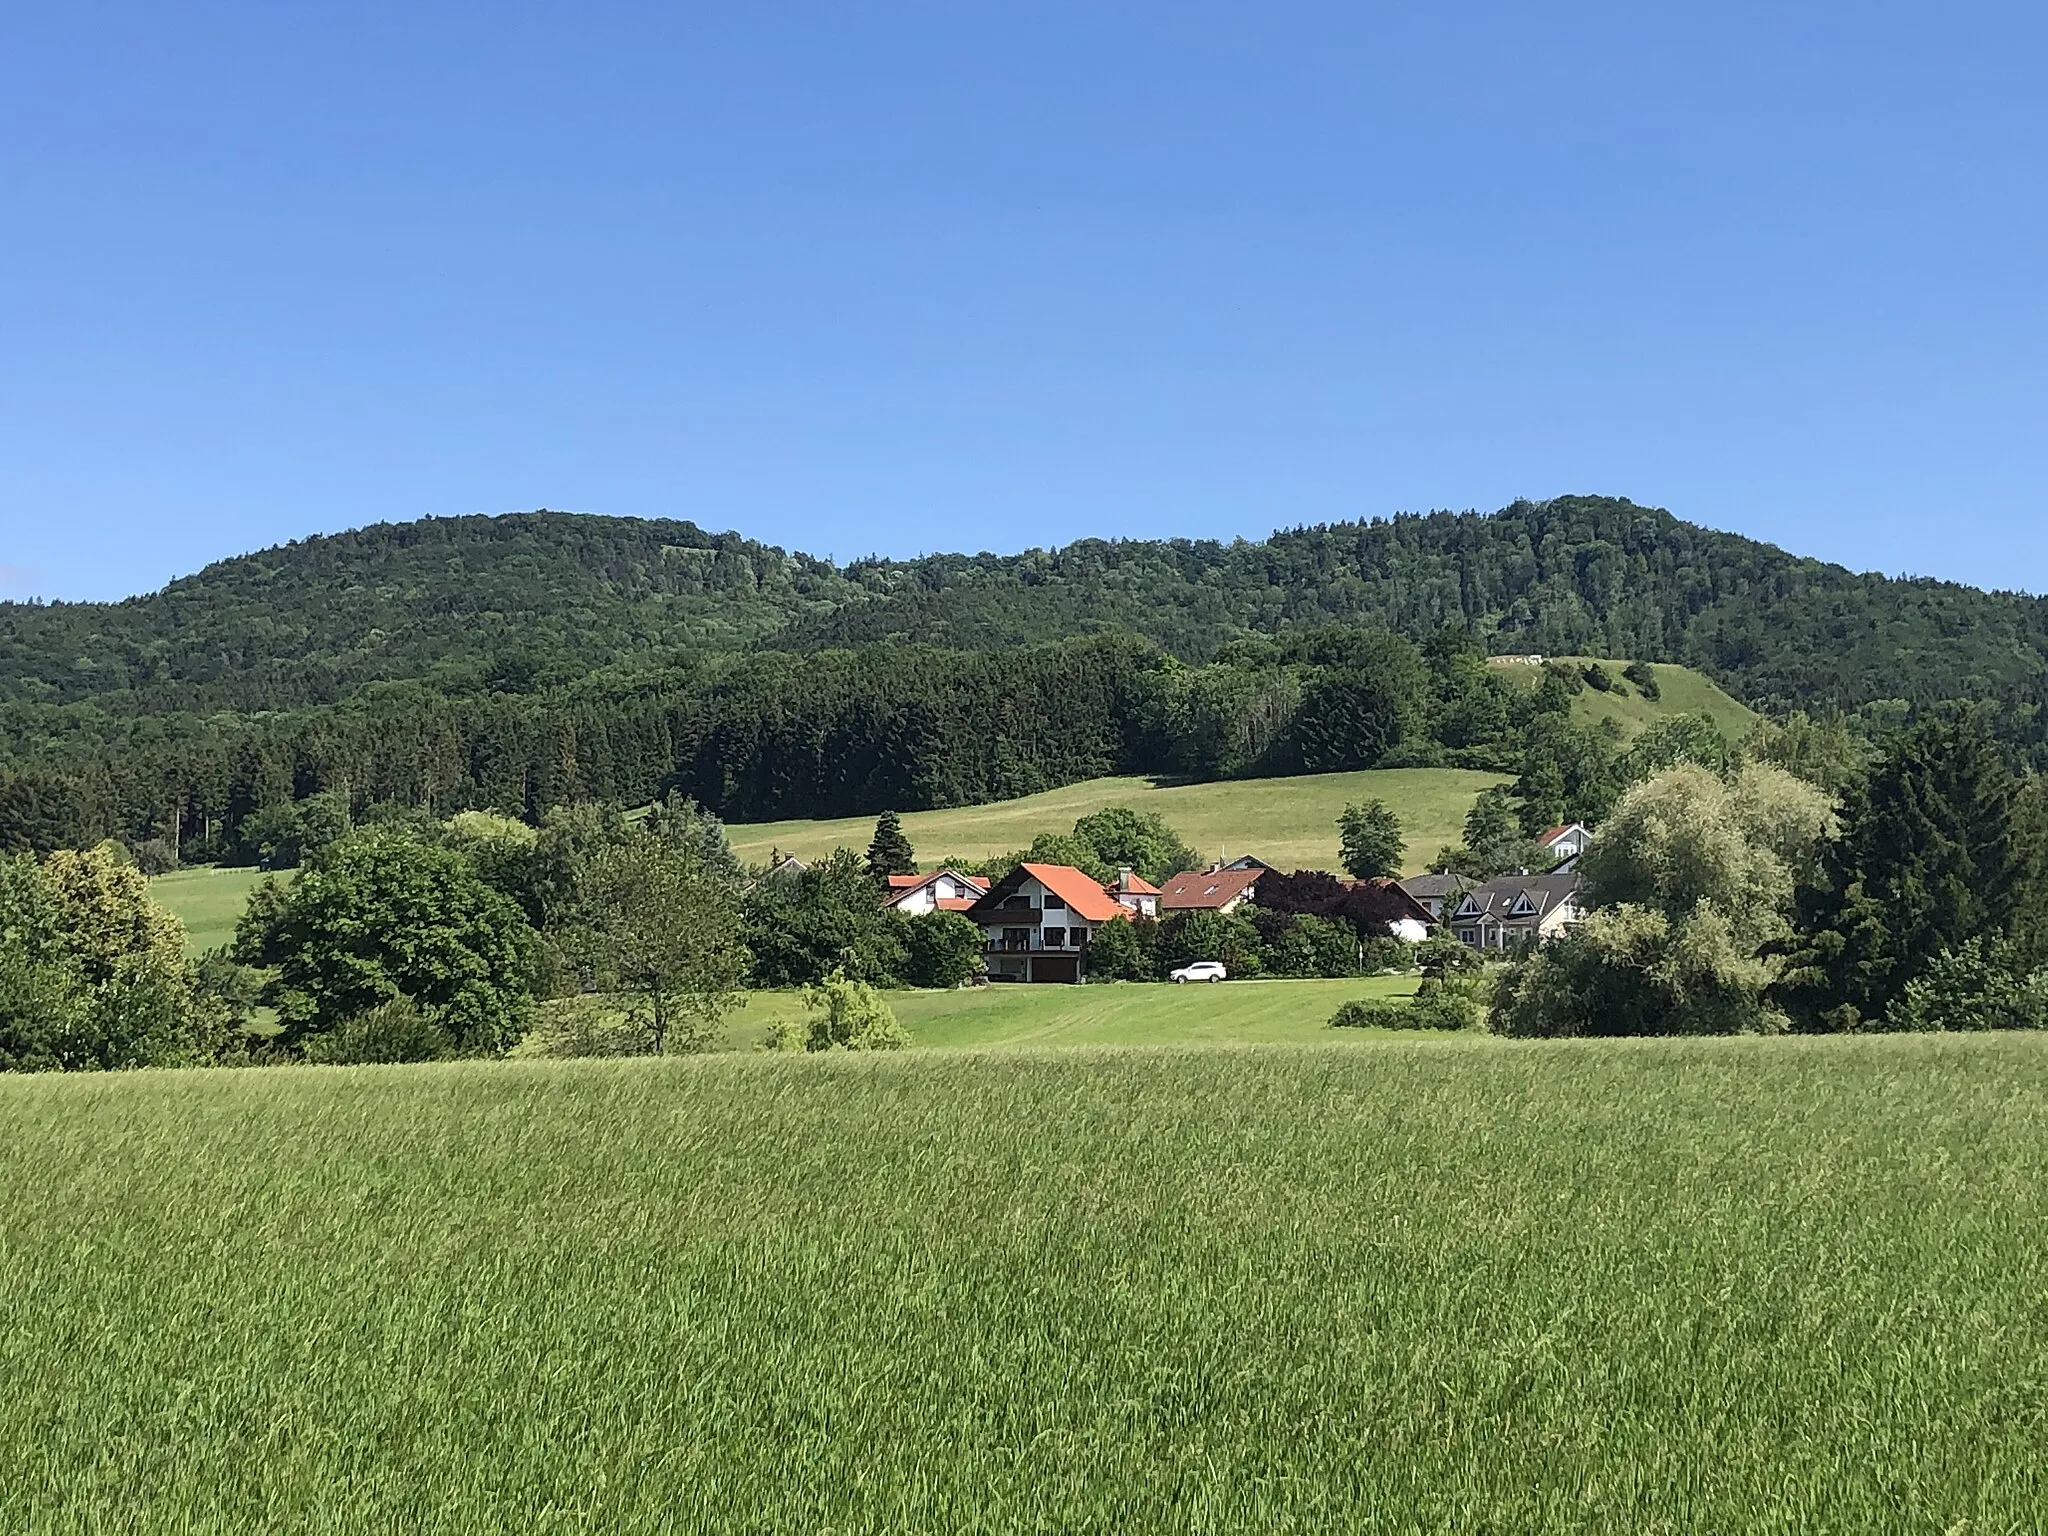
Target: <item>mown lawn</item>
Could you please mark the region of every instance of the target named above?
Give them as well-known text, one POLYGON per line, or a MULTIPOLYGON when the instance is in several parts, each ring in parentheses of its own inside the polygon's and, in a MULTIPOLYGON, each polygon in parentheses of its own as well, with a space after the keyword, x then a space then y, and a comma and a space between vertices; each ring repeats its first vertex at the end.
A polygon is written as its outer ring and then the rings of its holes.
POLYGON ((2048 1494, 2048 1041, 1930 1038, 1016 1053, 122 1074, 0 1083, 0 1527, 34 1532, 153 1531, 2035 1531, 2048 1494))
MULTIPOLYGON (((1452 769, 1397 769, 1162 787, 1150 778, 1102 778, 1020 799, 980 806, 907 813, 903 824, 926 868, 947 857, 983 858, 1020 850, 1042 831, 1068 831, 1079 817, 1108 806, 1125 804, 1160 815, 1207 860, 1252 853, 1282 869, 1338 867, 1337 817, 1348 803, 1383 798, 1402 819, 1406 840, 1405 868, 1418 873, 1439 848, 1462 839, 1464 819, 1481 789, 1509 781, 1499 775, 1452 769)), ((874 816, 831 820, 802 820, 733 825, 727 830, 742 859, 764 862, 774 850, 814 859, 842 846, 865 849, 873 833, 874 816)))
MULTIPOLYGON (((1371 1037, 1375 1032, 1330 1029, 1327 1021, 1342 1003, 1355 999, 1413 995, 1418 978, 1409 976, 1342 980, 1277 980, 1185 985, 1157 984, 1091 984, 1083 986, 994 984, 984 988, 948 991, 892 991, 884 996, 912 1036, 913 1048, 990 1049, 1060 1046, 1168 1046, 1190 1044, 1342 1043, 1371 1037)), ((754 1048, 779 1018, 806 1016, 796 992, 758 992, 730 1017, 729 1044, 739 1048, 754 1048)))

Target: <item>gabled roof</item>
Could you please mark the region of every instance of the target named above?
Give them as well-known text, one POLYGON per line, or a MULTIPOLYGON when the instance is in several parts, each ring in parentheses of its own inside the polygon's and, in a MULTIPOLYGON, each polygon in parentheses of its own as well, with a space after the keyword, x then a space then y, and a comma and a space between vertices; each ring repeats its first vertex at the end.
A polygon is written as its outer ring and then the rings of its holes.
POLYGON ((1435 921, 1426 907, 1399 882, 1389 879, 1373 879, 1354 883, 1352 888, 1360 905, 1366 908, 1374 916, 1390 924, 1402 921, 1415 921, 1427 926, 1435 921))
POLYGON ((1573 897, 1579 887, 1576 875, 1504 875, 1471 887, 1462 902, 1447 910, 1447 920, 1455 921, 1461 916, 1468 921, 1477 916, 1496 922, 1537 922, 1573 897), (1468 903, 1475 911, 1465 911, 1468 903))
POLYGON ((1537 839, 1538 843, 1546 848, 1551 846, 1568 835, 1575 833, 1584 834, 1587 830, 1583 822, 1576 822, 1547 828, 1537 839))
POLYGON ((1161 889, 1133 872, 1123 871, 1111 889, 1115 893, 1138 895, 1159 895, 1161 889))
POLYGON ((1161 890, 1161 907, 1180 910, 1195 909, 1219 909, 1239 899, 1267 872, 1264 868, 1234 870, 1230 869, 1182 873, 1171 878, 1161 890))
MULTIPOLYGON (((882 899, 885 906, 896 906, 915 892, 942 878, 948 878, 977 893, 986 893, 987 881, 943 867, 922 875, 889 875, 889 888, 882 899)), ((973 904, 973 898, 935 898, 941 908, 964 911, 973 904)))
POLYGON ((1398 881, 1402 890, 1412 897, 1422 899, 1439 899, 1474 886, 1479 883, 1469 876, 1454 873, 1442 872, 1412 876, 1398 881))
POLYGON ((1123 909, 1107 891, 1084 872, 1071 866, 1025 863, 1020 867, 1047 889, 1062 899, 1069 909, 1089 921, 1105 921, 1123 914, 1123 909))
POLYGON ((967 909, 975 921, 991 924, 1000 922, 1005 915, 1002 903, 1014 895, 1028 878, 1064 901, 1068 910, 1086 922, 1104 922, 1127 913, 1111 894, 1081 870, 1068 866, 1021 862, 967 909))

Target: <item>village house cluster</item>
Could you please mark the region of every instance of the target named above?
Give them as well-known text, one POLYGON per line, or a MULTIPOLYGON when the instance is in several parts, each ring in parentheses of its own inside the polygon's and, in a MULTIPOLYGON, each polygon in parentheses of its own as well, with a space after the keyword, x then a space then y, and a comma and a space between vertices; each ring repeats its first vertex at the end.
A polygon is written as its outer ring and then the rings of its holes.
MULTIPOLYGON (((959 912, 982 928, 990 980, 1074 984, 1087 979, 1090 944, 1100 926, 1116 918, 1163 919, 1181 912, 1204 910, 1227 913, 1256 900, 1259 880, 1277 871, 1254 856, 1175 875, 1161 888, 1126 868, 1105 885, 1074 866, 1023 862, 995 881, 948 868, 890 878, 884 904, 911 917, 939 910, 959 912)), ((1350 882, 1382 893, 1388 935, 1415 943, 1440 930, 1477 949, 1499 951, 1554 938, 1580 915, 1575 867, 1588 835, 1584 824, 1549 829, 1540 842, 1554 862, 1544 873, 1521 873, 1478 882, 1458 875, 1428 874, 1397 881, 1350 882)))

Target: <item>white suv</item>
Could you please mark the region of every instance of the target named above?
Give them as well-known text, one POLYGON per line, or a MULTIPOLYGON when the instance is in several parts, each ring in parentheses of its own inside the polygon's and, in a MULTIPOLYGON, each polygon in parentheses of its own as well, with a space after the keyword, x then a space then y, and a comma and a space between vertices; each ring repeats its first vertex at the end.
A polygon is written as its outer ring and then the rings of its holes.
POLYGON ((1175 983, 1202 982, 1220 982, 1226 979, 1227 971, 1223 963, 1216 961, 1197 961, 1170 971, 1169 980, 1175 983))

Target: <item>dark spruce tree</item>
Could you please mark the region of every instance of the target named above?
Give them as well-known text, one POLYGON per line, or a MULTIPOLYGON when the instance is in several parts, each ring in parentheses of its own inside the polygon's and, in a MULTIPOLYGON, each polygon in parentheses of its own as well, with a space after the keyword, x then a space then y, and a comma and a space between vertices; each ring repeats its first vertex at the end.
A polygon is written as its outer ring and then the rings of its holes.
POLYGON ((2025 894, 2014 822, 2019 784, 1999 748, 1973 714, 1924 718, 1901 734, 1862 784, 1852 786, 1844 800, 1842 836, 1827 847, 1821 880, 1801 894, 1797 941, 1778 991, 1800 1028, 1817 1031, 1882 1028, 1908 982, 1920 977, 1937 958, 1976 938, 2003 935, 2012 927, 2025 894))
POLYGON ((916 873, 917 869, 913 847, 904 830, 898 813, 892 810, 882 812, 878 818, 874 835, 866 853, 866 867, 870 876, 878 885, 886 886, 890 876, 916 873))

